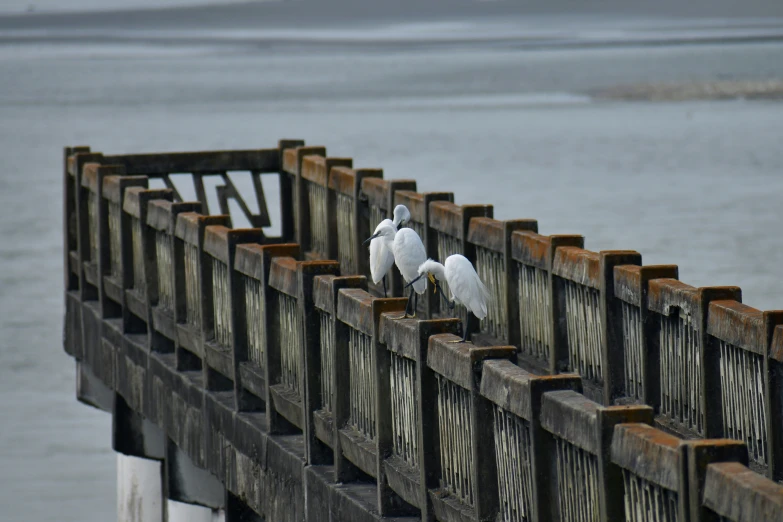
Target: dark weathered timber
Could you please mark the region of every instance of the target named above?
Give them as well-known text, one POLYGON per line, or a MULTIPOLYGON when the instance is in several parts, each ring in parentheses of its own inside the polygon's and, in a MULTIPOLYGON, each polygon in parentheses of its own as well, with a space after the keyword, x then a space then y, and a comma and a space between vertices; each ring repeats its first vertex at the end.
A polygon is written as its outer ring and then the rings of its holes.
POLYGON ((481 324, 480 330, 473 338, 474 344, 487 345, 511 344, 511 339, 519 338, 519 324, 515 319, 519 317, 518 301, 511 290, 513 282, 511 237, 514 232, 523 230, 538 233, 538 222, 533 219, 525 219, 501 221, 485 217, 470 219, 467 241, 477 250, 475 264, 478 272, 493 289, 490 299, 489 315, 481 324))
POLYGON ((408 514, 410 509, 388 486, 383 477, 383 462, 388 446, 388 434, 390 430, 389 371, 385 361, 385 349, 380 340, 380 321, 382 313, 391 312, 401 313, 405 308, 408 300, 401 298, 374 298, 363 289, 341 289, 337 301, 337 320, 344 324, 348 339, 338 337, 335 346, 335 352, 339 354, 335 366, 336 379, 334 392, 337 399, 335 403, 334 420, 338 432, 334 452, 336 481, 345 481, 358 476, 357 469, 375 479, 377 487, 376 508, 382 516, 408 514), (351 425, 351 410, 364 410, 362 415, 370 415, 369 421, 374 427, 374 437, 351 425), (369 341, 369 361, 365 361, 364 375, 354 373, 360 365, 350 360, 361 352, 362 336, 369 341), (371 394, 361 409, 351 403, 351 397, 357 398, 366 393, 371 394), (349 339, 358 339, 356 346, 349 339), (359 385, 363 386, 359 389, 350 389, 359 385))
POLYGON ((691 376, 692 382, 701 383, 697 404, 702 411, 696 420, 699 424, 689 426, 669 416, 660 414, 661 408, 660 396, 652 398, 657 400, 651 404, 659 415, 657 421, 659 425, 685 437, 693 436, 710 437, 718 436, 722 430, 720 426, 721 421, 719 395, 714 394, 714 371, 708 370, 706 355, 708 343, 707 325, 709 302, 717 300, 733 300, 741 302, 741 290, 737 287, 708 287, 696 288, 674 279, 656 279, 649 282, 648 310, 659 317, 652 318, 654 327, 650 341, 650 352, 648 356, 660 373, 659 381, 673 370, 662 365, 662 330, 665 318, 678 319, 692 329, 699 363, 699 374, 691 376))
MULTIPOLYGON (((516 348, 512 346, 477 347, 469 343, 453 343, 460 338, 452 333, 430 336, 427 364, 438 379, 445 379, 466 391, 468 395, 468 405, 450 396, 438 397, 439 403, 444 407, 437 417, 440 432, 453 428, 440 426, 450 422, 451 415, 446 414, 444 410, 452 410, 456 418, 468 416, 470 449, 466 452, 463 444, 460 457, 467 460, 467 469, 463 471, 469 476, 472 489, 466 495, 472 499, 472 503, 467 503, 444 486, 428 490, 436 519, 450 522, 464 519, 476 521, 494 519, 498 512, 497 471, 494 455, 493 412, 491 405, 479 396, 484 361, 494 359, 515 359, 516 348)), ((445 447, 444 442, 437 439, 438 451, 443 459, 443 453, 453 451, 445 447)), ((438 468, 438 474, 443 477, 443 466, 438 468)), ((434 430, 429 436, 435 438, 434 430)), ((444 391, 442 385, 438 395, 444 391)))
MULTIPOLYGON (((647 406, 602 406, 573 391, 566 390, 549 392, 543 395, 541 424, 544 429, 566 447, 572 446, 593 456, 595 460, 597 494, 591 500, 601 521, 609 522, 623 519, 623 503, 613 501, 615 497, 624 488, 621 470, 611 462, 611 444, 615 426, 624 423, 653 423, 653 410, 647 406)), ((551 520, 565 520, 556 503, 552 504, 551 520)), ((558 496, 568 495, 567 491, 562 490, 557 492, 558 496)), ((558 488, 564 488, 567 484, 558 484, 558 488)))
MULTIPOLYGON (((671 509, 678 520, 689 520, 688 488, 687 447, 681 439, 656 429, 646 424, 620 424, 615 427, 611 450, 611 461, 621 468, 634 480, 646 481, 654 489, 652 495, 656 496, 660 505, 664 507, 668 515, 671 509), (671 502, 675 503, 675 509, 672 510, 671 502)), ((625 496, 634 495, 631 491, 625 490, 625 496)))
MULTIPOLYGON (((208 390, 225 391, 234 390, 235 367, 232 349, 236 345, 237 327, 237 305, 230 297, 222 306, 229 309, 226 313, 219 313, 214 297, 206 302, 205 316, 214 318, 213 321, 205 321, 203 330, 204 338, 205 356, 204 360, 205 382, 208 390), (228 329, 230 334, 228 339, 221 339, 217 332, 218 326, 218 317, 226 317, 228 324, 222 327, 228 329)), ((226 282, 231 297, 241 295, 241 282, 233 269, 237 246, 241 244, 261 244, 265 242, 265 236, 261 228, 246 229, 231 229, 222 225, 209 225, 204 230, 204 250, 207 254, 205 276, 212 289, 213 296, 219 291, 215 287, 214 273, 218 266, 222 266, 227 275, 226 282)))
POLYGON ((337 259, 337 224, 335 195, 329 191, 329 183, 331 170, 336 167, 352 168, 353 164, 352 158, 344 158, 326 157, 315 155, 303 157, 300 178, 305 185, 305 189, 309 191, 311 187, 318 187, 322 197, 318 197, 318 203, 314 207, 308 194, 305 200, 306 204, 302 210, 303 235, 299 243, 303 246, 305 253, 305 259, 311 260, 326 259, 337 259), (313 240, 316 225, 325 231, 324 244, 316 247, 313 240))
MULTIPOLYGON (((335 426, 333 405, 336 399, 334 392, 338 385, 337 380, 338 354, 334 348, 337 344, 339 335, 345 335, 341 328, 346 328, 337 319, 337 303, 340 290, 344 288, 367 289, 367 279, 363 276, 318 275, 313 279, 313 303, 320 320, 328 324, 327 332, 322 328, 316 329, 320 354, 320 359, 312 357, 313 371, 319 375, 321 382, 327 386, 308 385, 308 406, 312 415, 312 424, 307 431, 311 446, 316 446, 316 439, 334 451, 338 434, 335 426), (332 352, 328 351, 328 346, 332 346, 332 352)), ((333 460, 333 455, 327 460, 333 460)))
POLYGON ((115 450, 163 461, 168 497, 213 506, 225 505, 230 516, 289 521, 380 520, 623 520, 633 512, 688 522, 780 519, 780 487, 752 470, 782 481, 783 321, 780 311, 759 311, 743 304, 737 287, 694 288, 677 281, 676 265, 643 267, 636 251, 588 252, 581 236, 540 236, 533 220, 495 221, 489 205, 457 206, 450 193, 417 194, 414 181, 383 181, 381 169, 354 170, 299 140, 281 140, 271 154, 202 154, 106 156, 81 147, 66 149, 64 175, 65 349, 77 359, 77 398, 113 414, 115 450), (400 202, 410 208, 411 222, 431 251, 466 253, 488 284, 503 294, 474 341, 488 343, 502 339, 507 346, 456 345, 458 320, 399 320, 406 299, 377 299, 367 292, 364 238, 400 202), (229 216, 208 216, 203 177, 218 176, 220 209, 234 198, 246 216, 250 211, 228 175, 239 167, 251 174, 259 212, 250 223, 269 224, 261 175, 279 174, 282 237, 290 241, 296 231, 321 234, 308 255, 338 260, 301 261, 304 249, 253 230, 233 230, 229 216), (569 350, 582 350, 591 341, 605 373, 585 383, 575 374, 535 376, 569 370, 569 350), (214 476, 212 498, 192 496, 177 474, 214 476), (171 175, 189 174, 200 202, 183 204, 171 175), (320 187, 313 200, 327 219, 301 220, 308 183, 320 187), (595 329, 570 331, 565 305, 595 329), (134 164, 165 183, 165 190, 148 190, 148 175, 131 175, 134 164), (281 379, 282 329, 286 330, 287 378, 281 379), (741 440, 702 440, 706 434, 736 437, 741 440), (646 402, 651 406, 602 406, 613 403, 646 402))
POLYGON ((783 486, 755 473, 740 463, 734 462, 707 465, 702 508, 699 519, 703 522, 716 522, 723 520, 731 522, 753 522, 763 520, 778 521, 783 519, 783 486))
POLYGON ((783 325, 783 311, 761 311, 734 300, 718 300, 709 302, 707 322, 708 343, 705 354, 707 364, 705 386, 707 393, 714 393, 720 399, 720 408, 715 408, 721 419, 719 436, 733 439, 743 434, 748 445, 750 466, 770 477, 775 477, 783 471, 775 468, 778 464, 775 459, 776 439, 783 437, 770 404, 761 398, 770 387, 770 381, 773 377, 769 351, 776 326, 783 325), (724 385, 737 387, 733 390, 723 389, 724 385))
POLYGON ((305 145, 287 149, 283 151, 283 163, 282 168, 283 172, 287 174, 293 185, 293 192, 294 234, 293 238, 297 243, 301 245, 305 244, 306 232, 309 222, 304 217, 305 208, 307 204, 306 200, 307 196, 304 182, 302 179, 301 174, 304 157, 312 155, 326 156, 326 148, 319 146, 306 146, 305 145))
POLYGON ((173 291, 170 303, 163 303, 161 299, 152 302, 150 335, 151 351, 174 352, 177 339, 176 317, 177 301, 177 288, 184 289, 184 272, 176 270, 175 241, 175 233, 177 217, 182 212, 201 212, 201 204, 197 202, 174 202, 166 200, 152 200, 148 206, 147 224, 163 239, 156 238, 156 242, 165 243, 165 247, 156 243, 156 248, 167 248, 171 255, 170 266, 160 266, 160 261, 156 256, 153 279, 160 280, 168 279, 168 283, 173 291))
POLYGON ((746 466, 748 462, 747 448, 742 442, 725 439, 715 439, 711 440, 695 440, 687 442, 687 448, 688 490, 691 520, 699 520, 702 512, 702 500, 705 496, 705 485, 707 470, 710 464, 721 462, 736 462, 746 466))
POLYGON ((213 173, 223 171, 251 171, 276 172, 280 169, 278 148, 270 149, 218 151, 167 153, 137 154, 125 155, 105 156, 105 162, 124 165, 128 173, 134 175, 144 175, 155 177, 171 173, 213 173))
MULTIPOLYGON (((381 452, 385 459, 383 463, 385 479, 389 487, 408 503, 419 509, 422 520, 432 520, 434 510, 427 490, 436 488, 438 483, 438 444, 434 437, 430 437, 436 430, 437 405, 436 401, 437 387, 434 376, 427 363, 429 339, 432 335, 457 332, 459 325, 457 319, 425 320, 404 319, 395 321, 394 314, 383 314, 380 324, 381 342, 386 346, 386 353, 381 352, 380 363, 384 375, 393 371, 390 358, 399 357, 411 361, 415 366, 415 376, 413 384, 413 411, 397 421, 395 429, 388 430, 380 444, 381 452), (397 428, 413 430, 417 466, 412 465, 394 451, 393 437, 398 437, 397 428)), ((387 416, 384 425, 393 425, 394 421, 391 410, 385 409, 380 413, 387 416)))
MULTIPOLYGON (((576 375, 537 376, 526 371, 508 360, 490 360, 485 362, 481 382, 481 395, 491 402, 496 407, 523 420, 529 428, 530 438, 529 451, 532 483, 524 485, 529 490, 532 503, 530 520, 541 522, 549 520, 549 510, 545 508, 551 502, 552 494, 551 488, 554 477, 549 461, 553 451, 551 441, 541 425, 541 400, 544 393, 557 390, 572 390, 581 393, 582 387, 581 379, 576 375)), ((501 490, 501 481, 508 479, 498 473, 498 489, 501 490)), ((510 494, 522 496, 524 492, 512 490, 510 494)), ((516 472, 521 473, 520 468, 524 463, 518 462, 516 472)), ((495 452, 501 451, 496 447, 495 452)))
POLYGON ((548 345, 544 347, 545 355, 539 355, 523 341, 521 330, 517 339, 513 337, 521 327, 511 330, 510 344, 520 347, 520 364, 535 372, 554 374, 567 367, 567 361, 558 358, 563 350, 556 350, 554 344, 560 330, 560 310, 564 308, 561 293, 555 291, 554 277, 552 269, 557 247, 567 247, 584 248, 584 236, 560 235, 544 236, 532 231, 514 231, 511 240, 512 257, 518 264, 512 271, 514 277, 512 287, 516 293, 517 306, 525 316, 519 315, 520 326, 524 319, 528 328, 537 334, 538 338, 548 339, 548 345), (546 288, 539 294, 540 310, 522 310, 522 296, 517 293, 521 291, 522 271, 525 267, 534 271, 544 272, 543 279, 546 283, 546 288))
POLYGON ((361 191, 362 181, 367 178, 382 178, 383 172, 379 169, 357 169, 337 166, 332 168, 329 180, 329 188, 334 194, 336 198, 345 198, 352 203, 352 211, 348 223, 340 223, 338 218, 336 234, 338 243, 337 258, 341 265, 341 273, 365 275, 369 274, 369 257, 367 253, 367 247, 363 245, 364 240, 371 235, 370 225, 368 220, 369 210, 366 199, 361 199, 361 191), (341 251, 341 243, 348 251, 341 251), (348 239, 343 241, 341 237, 345 237, 348 239))
MULTIPOLYGON (((247 329, 249 318, 245 295, 246 289, 240 289, 239 296, 231 301, 236 305, 234 345, 233 349, 235 370, 235 393, 238 411, 263 411, 267 397, 266 368, 251 360, 248 351, 247 329)), ((279 244, 263 245, 250 243, 237 245, 234 263, 234 270, 246 278, 257 282, 259 293, 259 304, 267 302, 269 294, 268 287, 272 260, 277 257, 299 258, 300 250, 298 244, 279 244)), ((258 311, 261 319, 261 328, 267 330, 267 306, 261 305, 262 309, 258 311)))
POLYGON ((623 334, 621 306, 614 297, 614 267, 620 265, 641 265, 641 255, 634 251, 602 251, 597 253, 574 247, 563 247, 556 250, 552 271, 556 277, 553 281, 553 291, 558 295, 553 302, 558 303, 554 313, 558 314, 555 324, 565 325, 573 321, 574 327, 556 330, 553 340, 556 360, 568 361, 567 370, 580 372, 580 362, 572 359, 569 346, 585 342, 591 350, 599 349, 600 354, 597 358, 601 369, 597 375, 581 375, 586 380, 585 393, 602 404, 611 404, 624 395, 624 370, 625 360, 621 340, 623 334), (598 292, 598 309, 591 303, 583 301, 586 318, 567 313, 566 299, 567 285, 575 285, 575 288, 586 289, 587 294, 577 293, 577 302, 589 296, 592 289, 598 292), (592 333, 587 336, 593 338, 591 342, 569 338, 574 332, 584 328, 592 333))
POLYGON ((204 345, 204 334, 211 325, 211 317, 207 312, 211 309, 212 287, 207 270, 207 255, 204 249, 205 230, 209 226, 221 225, 231 227, 230 217, 225 215, 208 216, 193 212, 183 212, 178 215, 175 230, 175 265, 177 271, 186 274, 186 249, 196 250, 195 261, 196 265, 192 283, 200 289, 195 303, 187 304, 185 282, 179 279, 183 286, 177 286, 175 301, 177 328, 176 363, 177 370, 190 371, 204 371, 203 361, 205 356, 204 345), (195 308, 189 312, 200 319, 196 323, 189 321, 187 309, 190 305, 195 308))
MULTIPOLYGON (((620 306, 627 309, 633 307, 638 315, 638 327, 641 331, 628 332, 620 337, 626 367, 632 366, 641 377, 641 383, 629 382, 627 374, 624 380, 624 401, 630 403, 654 404, 655 398, 659 396, 660 390, 656 385, 660 369, 657 365, 657 361, 650 361, 648 341, 653 336, 654 326, 654 319, 648 311, 649 282, 654 279, 666 278, 671 279, 678 279, 678 267, 674 265, 656 265, 650 266, 628 265, 620 265, 614 267, 614 297, 621 302, 620 306), (632 339, 634 334, 638 334, 639 346, 634 346, 632 339), (635 362, 637 358, 631 353, 635 348, 639 353, 637 368, 635 362)), ((634 325, 630 317, 623 317, 624 325, 630 330, 634 325)))

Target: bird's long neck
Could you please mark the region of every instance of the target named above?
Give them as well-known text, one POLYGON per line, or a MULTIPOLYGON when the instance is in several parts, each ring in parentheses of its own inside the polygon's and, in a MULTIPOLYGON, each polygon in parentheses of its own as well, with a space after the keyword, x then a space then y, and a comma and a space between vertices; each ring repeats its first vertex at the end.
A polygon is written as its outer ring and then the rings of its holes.
POLYGON ((440 281, 446 281, 445 272, 445 268, 443 264, 434 261, 430 267, 430 271, 435 278, 440 281))

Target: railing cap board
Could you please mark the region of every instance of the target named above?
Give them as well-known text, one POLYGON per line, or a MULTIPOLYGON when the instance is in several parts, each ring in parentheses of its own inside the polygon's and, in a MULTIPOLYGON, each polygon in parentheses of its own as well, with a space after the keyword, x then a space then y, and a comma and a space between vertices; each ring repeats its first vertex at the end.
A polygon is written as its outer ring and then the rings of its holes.
POLYGON ((615 297, 630 304, 637 306, 642 306, 642 298, 646 291, 650 280, 663 278, 668 279, 678 279, 678 265, 651 265, 647 266, 631 265, 619 265, 614 267, 614 293, 615 297))
POLYGON ((612 266, 620 264, 641 264, 641 256, 638 252, 629 250, 613 250, 596 252, 574 247, 562 247, 556 249, 552 271, 555 275, 582 285, 597 289, 601 289, 602 275, 602 266, 612 266))
POLYGON ((651 482, 673 491, 678 491, 680 487, 680 473, 683 457, 682 440, 646 424, 637 423, 633 424, 620 424, 615 426, 611 447, 611 458, 614 463, 651 482))
POLYGON ((341 289, 338 296, 337 309, 337 316, 340 321, 367 335, 375 335, 381 314, 385 312, 403 311, 407 304, 407 298, 374 298, 364 290, 352 288, 353 289, 341 289))
POLYGON ((508 360, 501 359, 484 361, 480 389, 481 395, 503 409, 512 413, 517 416, 529 421, 540 412, 540 398, 543 393, 556 390, 566 389, 581 392, 582 388, 581 378, 575 374, 562 374, 550 376, 540 376, 530 373, 508 360))
POLYGON ((584 237, 580 235, 557 235, 545 236, 529 230, 518 230, 512 233, 511 242, 512 258, 526 265, 549 271, 552 263, 555 251, 558 247, 571 247, 584 248, 584 237))
POLYGON ((319 275, 339 273, 339 262, 328 260, 306 261, 299 261, 290 257, 276 257, 272 261, 269 278, 269 286, 282 293, 298 299, 304 297, 302 294, 301 280, 304 275, 313 277, 319 275))
POLYGON ((770 348, 770 353, 769 357, 774 360, 779 362, 783 362, 783 326, 777 326, 774 331, 770 348))
POLYGON ((283 155, 283 161, 282 170, 290 174, 298 175, 302 166, 302 161, 305 156, 312 155, 326 156, 326 148, 322 146, 302 146, 298 147, 285 149, 283 155))
POLYGON ((327 157, 316 155, 310 155, 303 157, 301 174, 302 178, 315 183, 321 186, 328 187, 330 173, 332 168, 338 166, 343 167, 352 168, 354 161, 350 158, 327 157))
POLYGON ((429 203, 432 201, 445 201, 454 202, 454 196, 452 192, 435 192, 419 193, 415 191, 407 190, 399 190, 395 192, 395 198, 394 205, 405 205, 408 209, 411 215, 411 220, 420 223, 425 223, 429 203))
POLYGON ((447 333, 456 333, 460 322, 458 318, 434 319, 429 320, 405 319, 397 320, 398 314, 383 314, 380 321, 380 341, 386 345, 388 350, 401 356, 423 364, 427 362, 422 360, 421 343, 428 344, 429 336, 447 333))
POLYGON ((135 217, 141 219, 144 223, 146 216, 148 204, 151 200, 160 199, 173 200, 173 191, 169 189, 146 189, 142 187, 128 187, 125 192, 123 206, 123 210, 127 213, 135 217))
POLYGON ((370 205, 375 205, 390 212, 392 209, 388 208, 389 203, 395 192, 403 190, 410 191, 416 191, 416 180, 408 179, 402 179, 386 180, 381 177, 377 178, 366 178, 362 180, 361 185, 362 192, 367 199, 370 205))
POLYGON ((367 278, 364 276, 348 276, 326 275, 322 275, 314 277, 313 292, 313 298, 315 307, 334 316, 337 309, 337 299, 339 294, 339 290, 343 288, 354 288, 367 290, 367 278))
POLYGON ((275 257, 287 257, 298 258, 300 255, 299 245, 295 243, 262 245, 254 243, 238 244, 235 255, 234 268, 238 272, 262 282, 266 282, 265 268, 268 271, 271 264, 271 259, 275 257))
POLYGON ((175 232, 175 236, 192 245, 200 245, 204 238, 204 229, 208 226, 217 225, 221 225, 231 228, 231 220, 229 215, 205 215, 193 212, 184 212, 177 216, 175 232))
POLYGON ((101 163, 103 159, 103 155, 99 152, 81 151, 76 151, 68 159, 67 164, 67 168, 69 175, 74 177, 81 173, 78 172, 80 167, 89 162, 96 162, 101 163))
POLYGON ((490 217, 474 217, 469 221, 468 236, 468 241, 478 246, 497 252, 504 253, 506 244, 510 241, 512 233, 518 230, 522 230, 538 232, 538 222, 534 219, 521 219, 501 221, 490 217))
POLYGON ((165 200, 156 199, 151 201, 148 205, 147 224, 157 230, 163 231, 173 235, 176 225, 177 215, 184 212, 201 212, 201 202, 176 202, 165 200))
POLYGON ((366 178, 382 178, 383 174, 382 169, 356 169, 340 166, 333 166, 329 178, 329 188, 339 193, 353 197, 357 197, 361 189, 362 180, 366 178))
MULTIPOLYGON (((703 287, 697 288, 677 280, 664 278, 651 280, 649 284, 648 295, 648 310, 668 316, 676 309, 680 309, 688 315, 707 314, 706 305, 709 301, 733 299, 741 302, 741 291, 739 287, 728 286, 724 287, 703 287)), ((693 324, 698 329, 702 329, 701 324, 693 324)))
MULTIPOLYGON (((74 176, 75 174, 77 164, 76 155, 79 154, 90 154, 92 149, 88 146, 74 146, 72 147, 65 147, 66 163, 66 171, 69 176, 74 176)), ((92 153, 99 157, 101 153, 92 153)))
POLYGON ((561 390, 543 394, 541 409, 541 426, 551 433, 595 455, 599 454, 602 450, 598 430, 608 423, 615 424, 633 422, 644 422, 651 423, 653 419, 653 413, 652 408, 645 406, 612 406, 604 407, 590 400, 580 393, 570 390, 561 390))
POLYGON ((498 346, 478 347, 469 342, 463 343, 449 343, 461 339, 453 334, 432 335, 429 340, 428 359, 427 364, 431 369, 459 386, 472 391, 478 391, 480 384, 480 375, 482 368, 482 362, 487 359, 512 358, 516 356, 516 346, 498 346))
POLYGON ((92 193, 98 193, 98 184, 101 183, 101 190, 104 185, 102 180, 107 176, 122 176, 126 173, 123 165, 105 165, 90 162, 92 163, 87 163, 83 166, 81 183, 82 187, 88 188, 92 193))
POLYGON ((481 217, 493 217, 493 205, 458 205, 448 201, 434 201, 430 203, 430 226, 436 230, 456 238, 463 239, 467 231, 468 224, 472 218, 481 217))
POLYGON ((771 339, 774 326, 783 323, 783 311, 761 311, 734 300, 719 300, 710 302, 708 308, 707 333, 716 338, 746 350, 763 356, 771 339))
POLYGON ((735 522, 746 522, 779 521, 783 520, 783 486, 755 472, 738 462, 723 462, 711 464, 707 467, 704 491, 703 505, 723 517, 735 522))
POLYGON ((141 175, 158 176, 175 173, 181 173, 210 174, 227 171, 244 171, 275 172, 279 171, 279 149, 232 150, 191 152, 153 153, 106 156, 104 163, 118 163, 124 165, 129 173, 141 175))
POLYGON ((235 250, 237 244, 242 243, 262 243, 265 237, 262 228, 238 229, 234 229, 221 225, 210 225, 205 228, 204 241, 204 251, 216 259, 230 265, 232 262, 232 250, 235 250))
POLYGON ((103 179, 103 194, 105 199, 117 204, 122 204, 125 190, 130 187, 137 187, 148 188, 149 178, 146 176, 131 176, 124 175, 120 176, 108 176, 103 179))

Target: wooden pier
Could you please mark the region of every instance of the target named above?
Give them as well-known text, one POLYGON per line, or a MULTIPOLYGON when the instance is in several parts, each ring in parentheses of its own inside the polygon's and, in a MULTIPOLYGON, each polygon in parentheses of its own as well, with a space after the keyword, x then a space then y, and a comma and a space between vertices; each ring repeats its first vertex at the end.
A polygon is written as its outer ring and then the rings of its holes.
POLYGON ((145 459, 160 469, 157 500, 124 504, 118 511, 120 520, 143 520, 175 522, 174 502, 200 506, 228 521, 364 521, 377 520, 575 522, 783 522, 783 311, 760 311, 742 303, 739 287, 693 287, 679 280, 676 265, 645 266, 638 251, 586 251, 583 236, 540 235, 535 219, 494 220, 492 204, 457 204, 451 192, 418 193, 415 180, 386 180, 381 169, 356 169, 353 159, 327 157, 326 148, 284 139, 274 149, 122 155, 105 155, 80 146, 64 149, 65 351, 76 360, 78 399, 113 414, 113 447, 119 454, 145 459), (399 274, 392 269, 388 299, 370 280, 364 240, 396 204, 405 204, 432 258, 461 253, 468 257, 493 292, 489 314, 467 344, 452 344, 466 310, 441 311, 437 295, 420 299, 417 319, 393 320, 406 306, 399 274), (266 232, 272 221, 262 177, 276 177, 280 235, 266 232), (210 208, 205 178, 216 178, 218 208, 210 208), (183 202, 183 178, 197 200, 183 202), (254 190, 241 191, 235 184, 243 175, 254 190), (256 228, 232 228, 240 218, 256 228))

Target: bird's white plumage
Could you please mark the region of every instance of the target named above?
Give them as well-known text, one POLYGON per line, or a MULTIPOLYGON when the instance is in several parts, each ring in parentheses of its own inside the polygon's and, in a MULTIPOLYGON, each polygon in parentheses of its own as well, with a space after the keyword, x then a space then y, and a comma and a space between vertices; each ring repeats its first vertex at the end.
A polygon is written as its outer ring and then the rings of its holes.
MULTIPOLYGON (((370 252, 370 264, 371 278, 375 284, 379 283, 392 267, 394 263, 394 257, 393 252, 386 248, 385 242, 382 237, 377 237, 371 240, 369 248, 370 252)), ((396 228, 391 220, 385 218, 376 228, 374 234, 379 232, 382 226, 388 226, 396 228)))
MULTIPOLYGON (((394 264, 394 255, 392 251, 386 247, 385 241, 381 237, 377 237, 370 242, 370 264, 371 278, 375 284, 379 283, 388 272, 394 264)), ((393 215, 393 221, 389 219, 384 219, 376 228, 373 235, 377 234, 384 225, 392 226, 396 232, 399 225, 409 221, 411 217, 410 213, 406 206, 402 205, 398 205, 394 208, 393 215)))
POLYGON ((440 280, 445 279, 451 294, 451 299, 463 305, 479 319, 484 319, 487 315, 489 295, 489 291, 479 277, 471 262, 462 255, 456 254, 448 257, 443 265, 432 260, 427 260, 419 266, 418 273, 422 274, 427 273, 431 274, 440 280))
MULTIPOLYGON (((421 239, 415 231, 409 228, 403 228, 394 235, 393 245, 392 249, 394 256, 394 261, 407 284, 419 276, 418 267, 427 260, 425 248, 421 239)), ((422 294, 426 291, 427 285, 427 278, 421 278, 412 285, 417 294, 422 294)))

